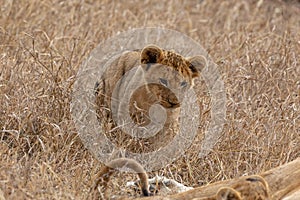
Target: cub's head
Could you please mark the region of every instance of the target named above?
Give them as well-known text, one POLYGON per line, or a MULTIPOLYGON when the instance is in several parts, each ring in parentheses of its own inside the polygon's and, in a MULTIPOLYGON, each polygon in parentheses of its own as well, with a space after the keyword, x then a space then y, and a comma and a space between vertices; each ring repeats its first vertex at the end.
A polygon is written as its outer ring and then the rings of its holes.
POLYGON ((148 94, 152 94, 155 98, 163 107, 168 108, 175 108, 181 106, 177 97, 173 92, 175 88, 181 95, 183 90, 193 87, 194 83, 194 79, 200 76, 200 72, 206 65, 206 60, 204 56, 197 56, 189 58, 186 58, 181 55, 176 53, 172 51, 161 49, 160 47, 153 45, 148 45, 141 51, 140 56, 140 62, 144 67, 145 75, 149 78, 155 82, 149 83, 146 89, 148 94))
POLYGON ((179 54, 175 53, 175 52, 162 49, 160 47, 153 45, 147 45, 141 52, 141 63, 144 64, 153 64, 157 63, 170 67, 174 70, 178 72, 187 83, 192 87, 193 85, 193 80, 198 77, 200 76, 200 70, 204 68, 205 67, 207 62, 206 61, 205 57, 201 55, 192 57, 190 58, 186 58, 179 54))
POLYGON ((265 180, 265 179, 258 175, 253 175, 251 176, 243 177, 232 187, 236 190, 241 194, 242 198, 242 199, 249 200, 267 200, 270 198, 269 193, 269 188, 267 183, 265 180))
POLYGON ((236 180, 236 182, 230 187, 221 187, 215 195, 211 197, 194 198, 193 200, 269 200, 270 198, 268 185, 266 181, 261 176, 257 175, 251 175, 253 176, 242 177, 236 180))

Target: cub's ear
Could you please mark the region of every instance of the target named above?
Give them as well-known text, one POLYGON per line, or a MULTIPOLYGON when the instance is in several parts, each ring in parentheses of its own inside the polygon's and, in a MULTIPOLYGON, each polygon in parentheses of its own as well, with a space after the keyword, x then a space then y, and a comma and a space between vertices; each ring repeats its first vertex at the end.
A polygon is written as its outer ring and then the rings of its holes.
POLYGON ((201 55, 197 55, 199 56, 193 56, 195 57, 188 58, 189 62, 191 63, 190 68, 192 72, 192 78, 199 77, 199 72, 200 72, 206 67, 207 63, 207 61, 205 57, 201 55))
POLYGON ((242 200, 242 199, 239 193, 235 190, 229 187, 223 187, 218 190, 220 191, 218 191, 216 196, 216 200, 242 200))
POLYGON ((157 46, 153 45, 147 45, 141 52, 141 62, 142 64, 153 63, 157 63, 162 60, 163 54, 163 52, 161 48, 157 46))

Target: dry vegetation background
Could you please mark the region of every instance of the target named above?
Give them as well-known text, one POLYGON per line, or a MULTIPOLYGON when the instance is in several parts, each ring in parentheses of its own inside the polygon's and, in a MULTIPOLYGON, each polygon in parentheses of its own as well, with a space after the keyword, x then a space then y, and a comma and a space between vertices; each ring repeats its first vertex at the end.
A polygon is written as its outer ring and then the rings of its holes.
MULTIPOLYGON (((98 43, 121 31, 125 31, 132 28, 153 26, 174 29, 186 34, 200 43, 207 50, 214 61, 218 64, 225 83, 227 95, 227 120, 220 141, 206 158, 199 159, 192 146, 183 157, 156 173, 176 180, 190 186, 197 186, 242 175, 264 171, 300 157, 300 1, 250 1, 246 0, 216 1, 211 0, 195 1, 136 1, 105 1, 95 2, 86 0, 54 1, 37 0, 27 1, 10 1, 0 0, 0 174, 0 199, 78 199, 89 198, 89 189, 101 165, 84 147, 79 139, 70 115, 70 104, 72 87, 77 72, 82 62, 98 43)), ((111 187, 118 189, 124 184, 124 178, 131 181, 134 176, 119 174, 111 182, 111 187)), ((203 128, 209 120, 209 116, 203 116, 203 128)), ((126 194, 126 189, 113 192, 126 194)), ((209 110, 209 101, 204 109, 209 110)))

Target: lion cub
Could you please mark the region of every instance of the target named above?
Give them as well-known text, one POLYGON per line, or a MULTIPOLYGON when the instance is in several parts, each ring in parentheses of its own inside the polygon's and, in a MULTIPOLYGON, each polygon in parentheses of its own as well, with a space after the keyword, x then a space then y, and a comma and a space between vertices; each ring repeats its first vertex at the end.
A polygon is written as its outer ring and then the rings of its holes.
POLYGON ((267 182, 261 176, 257 175, 251 175, 253 176, 243 177, 237 180, 232 186, 233 187, 222 187, 218 190, 217 194, 211 197, 199 198, 195 198, 192 200, 269 200, 270 198, 269 194, 269 190, 267 182))
POLYGON ((194 85, 194 79, 200 76, 200 72, 206 65, 206 59, 201 55, 189 58, 186 58, 172 51, 166 50, 154 45, 149 45, 140 50, 125 52, 107 64, 107 68, 102 76, 95 86, 96 101, 98 118, 106 127, 105 131, 109 139, 120 145, 124 145, 133 152, 149 152, 163 146, 179 132, 180 96, 183 93, 194 85), (165 110, 165 114, 153 114, 153 105, 157 105, 165 110), (128 124, 134 124, 124 131, 123 127, 128 126, 128 124), (144 134, 139 134, 142 129, 144 134), (136 136, 137 140, 131 138, 136 136), (127 136, 129 132, 131 137, 127 136), (120 144, 121 140, 124 143, 120 144), (162 125, 156 125, 162 123, 162 125))

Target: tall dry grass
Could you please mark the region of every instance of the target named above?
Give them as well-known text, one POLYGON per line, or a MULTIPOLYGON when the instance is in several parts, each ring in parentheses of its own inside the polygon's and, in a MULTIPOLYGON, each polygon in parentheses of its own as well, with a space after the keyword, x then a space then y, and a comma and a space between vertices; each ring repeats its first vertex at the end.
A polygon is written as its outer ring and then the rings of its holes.
MULTIPOLYGON (((8 199, 82 199, 90 197, 88 191, 101 164, 86 150, 79 139, 70 115, 70 101, 72 88, 78 68, 97 44, 120 31, 125 31, 132 28, 153 26, 174 29, 186 34, 200 43, 206 49, 217 64, 225 82, 227 97, 227 120, 221 138, 209 155, 201 159, 197 158, 199 142, 192 145, 183 157, 155 173, 167 176, 190 186, 197 186, 237 176, 260 172, 290 161, 300 156, 300 19, 300 6, 298 1, 242 1, 234 0, 221 2, 217 1, 130 1, 61 1, 9 1, 1 0, 0 17, 0 137, 0 195, 8 199)), ((131 180, 132 176, 119 174, 110 184, 114 189, 114 194, 127 194, 127 189, 122 188, 125 180, 131 180)), ((203 94, 203 113, 210 110, 210 103, 205 97, 205 90, 203 94)), ((201 129, 205 130, 209 121, 209 114, 204 114, 201 123, 201 129)))

